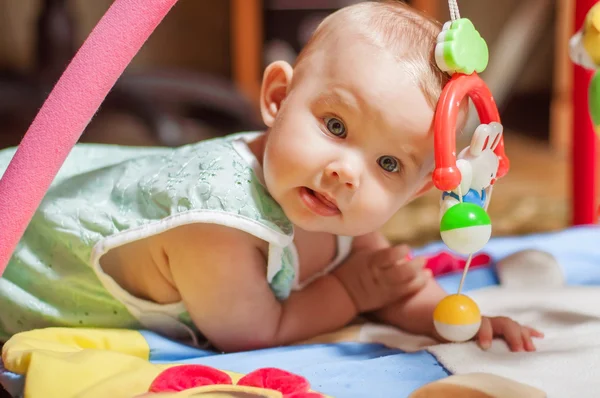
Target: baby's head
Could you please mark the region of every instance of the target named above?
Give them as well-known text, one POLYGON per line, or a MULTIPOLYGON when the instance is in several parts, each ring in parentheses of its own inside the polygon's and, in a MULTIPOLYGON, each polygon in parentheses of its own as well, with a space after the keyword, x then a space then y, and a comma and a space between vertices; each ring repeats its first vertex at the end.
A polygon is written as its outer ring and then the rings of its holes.
POLYGON ((268 66, 264 74, 261 95, 261 112, 268 131, 264 144, 258 151, 262 158, 266 185, 275 200, 279 202, 291 221, 303 229, 355 236, 377 230, 402 206, 429 188, 433 169, 433 136, 432 123, 436 104, 442 90, 449 77, 436 67, 433 51, 441 26, 400 1, 358 3, 337 11, 324 20, 299 56, 294 67, 284 62, 276 62, 268 66))

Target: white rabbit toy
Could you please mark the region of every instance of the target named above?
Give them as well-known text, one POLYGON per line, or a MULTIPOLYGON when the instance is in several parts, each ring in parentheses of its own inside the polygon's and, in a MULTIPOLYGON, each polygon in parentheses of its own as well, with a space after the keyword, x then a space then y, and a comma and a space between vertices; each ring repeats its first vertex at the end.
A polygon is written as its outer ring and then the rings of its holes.
POLYGON ((461 202, 461 195, 463 202, 476 204, 485 209, 488 199, 489 188, 495 183, 499 162, 498 156, 493 151, 500 142, 503 131, 503 126, 499 123, 493 122, 489 124, 482 124, 478 126, 473 135, 470 145, 461 151, 456 162, 457 167, 461 175, 461 181, 458 187, 452 191, 447 191, 442 194, 441 202, 441 209, 440 218, 451 207, 461 202))

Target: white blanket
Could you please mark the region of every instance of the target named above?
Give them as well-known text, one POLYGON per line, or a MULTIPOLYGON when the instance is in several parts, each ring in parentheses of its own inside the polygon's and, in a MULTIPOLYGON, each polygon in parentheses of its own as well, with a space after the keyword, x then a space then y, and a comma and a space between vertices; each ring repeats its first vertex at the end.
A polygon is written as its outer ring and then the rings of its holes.
POLYGON ((507 287, 495 286, 469 292, 469 296, 477 302, 483 314, 490 316, 499 315, 508 316, 523 324, 530 325, 545 333, 545 338, 536 340, 537 351, 532 353, 511 353, 502 340, 495 340, 491 348, 485 352, 474 343, 432 345, 432 341, 426 338, 412 336, 386 326, 364 325, 360 330, 358 340, 365 342, 378 342, 410 352, 425 348, 435 356, 451 373, 460 374, 476 372, 486 372, 509 378, 538 388, 546 392, 550 398, 581 397, 600 397, 600 287, 582 287, 539 288, 507 287))

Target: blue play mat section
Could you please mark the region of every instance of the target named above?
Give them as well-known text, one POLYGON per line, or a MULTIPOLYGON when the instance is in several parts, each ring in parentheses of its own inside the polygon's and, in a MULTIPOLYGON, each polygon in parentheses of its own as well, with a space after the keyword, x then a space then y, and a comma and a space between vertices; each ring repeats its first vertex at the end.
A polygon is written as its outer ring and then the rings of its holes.
POLYGON ((231 354, 217 354, 213 352, 190 349, 167 340, 152 333, 142 332, 151 346, 151 361, 172 363, 179 362, 186 364, 200 364, 242 373, 248 373, 262 367, 274 367, 284 369, 308 378, 314 390, 336 397, 403 397, 424 384, 445 377, 449 374, 432 355, 426 352, 407 353, 375 344, 345 343, 310 345, 278 348, 231 354), (186 349, 189 355, 185 359, 186 349))
MULTIPOLYGON (((545 251, 553 255, 561 266, 566 279, 566 283, 570 285, 600 285, 600 226, 582 226, 580 227, 573 227, 560 232, 513 237, 493 238, 486 246, 483 251, 491 256, 493 263, 517 251, 528 249, 536 249, 545 251)), ((465 281, 465 291, 498 284, 493 265, 489 268, 475 269, 469 271, 465 281)), ((456 291, 461 277, 459 273, 438 278, 439 283, 448 291, 456 291)), ((416 255, 431 253, 445 249, 445 244, 438 242, 419 249, 415 251, 416 255)))
MULTIPOLYGON (((449 374, 433 356, 426 352, 408 353, 374 344, 344 343, 286 347, 231 354, 224 354, 192 348, 163 338, 153 333, 144 331, 143 334, 151 348, 151 362, 202 364, 245 374, 261 367, 278 367, 307 377, 315 390, 337 398, 390 397, 406 397, 416 389, 428 383, 445 377, 449 374)), ((572 228, 556 233, 492 239, 484 250, 495 261, 522 249, 535 248, 546 251, 554 255, 562 267, 569 285, 600 285, 600 228, 593 226, 572 228)), ((466 291, 498 284, 493 265, 489 267, 474 269, 469 272, 465 284, 466 291)), ((18 376, 0 372, 0 382, 14 391, 22 389, 23 380, 18 376)), ((437 279, 448 292, 456 291, 461 275, 451 274, 437 279)), ((414 251, 418 255, 445 250, 443 243, 436 243, 414 251)))

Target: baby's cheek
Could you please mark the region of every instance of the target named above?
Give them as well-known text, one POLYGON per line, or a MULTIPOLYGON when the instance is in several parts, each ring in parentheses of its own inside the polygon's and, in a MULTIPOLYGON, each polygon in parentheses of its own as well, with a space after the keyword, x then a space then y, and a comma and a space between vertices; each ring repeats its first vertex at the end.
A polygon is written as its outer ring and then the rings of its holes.
POLYGON ((396 211, 398 206, 396 204, 397 202, 389 192, 386 192, 376 188, 370 188, 368 191, 364 192, 358 205, 357 214, 360 213, 362 222, 368 223, 374 225, 378 228, 380 224, 387 222, 392 217, 396 211))
POLYGON ((292 139, 287 140, 283 137, 281 137, 271 145, 268 151, 267 157, 269 168, 271 168, 274 172, 279 174, 292 172, 300 166, 302 162, 302 157, 298 149, 292 139))
POLYGON ((308 132, 299 130, 296 126, 287 126, 286 130, 277 136, 276 150, 279 155, 284 158, 288 158, 290 162, 297 162, 302 160, 312 150, 316 149, 313 144, 317 144, 311 138, 311 134, 308 132))

